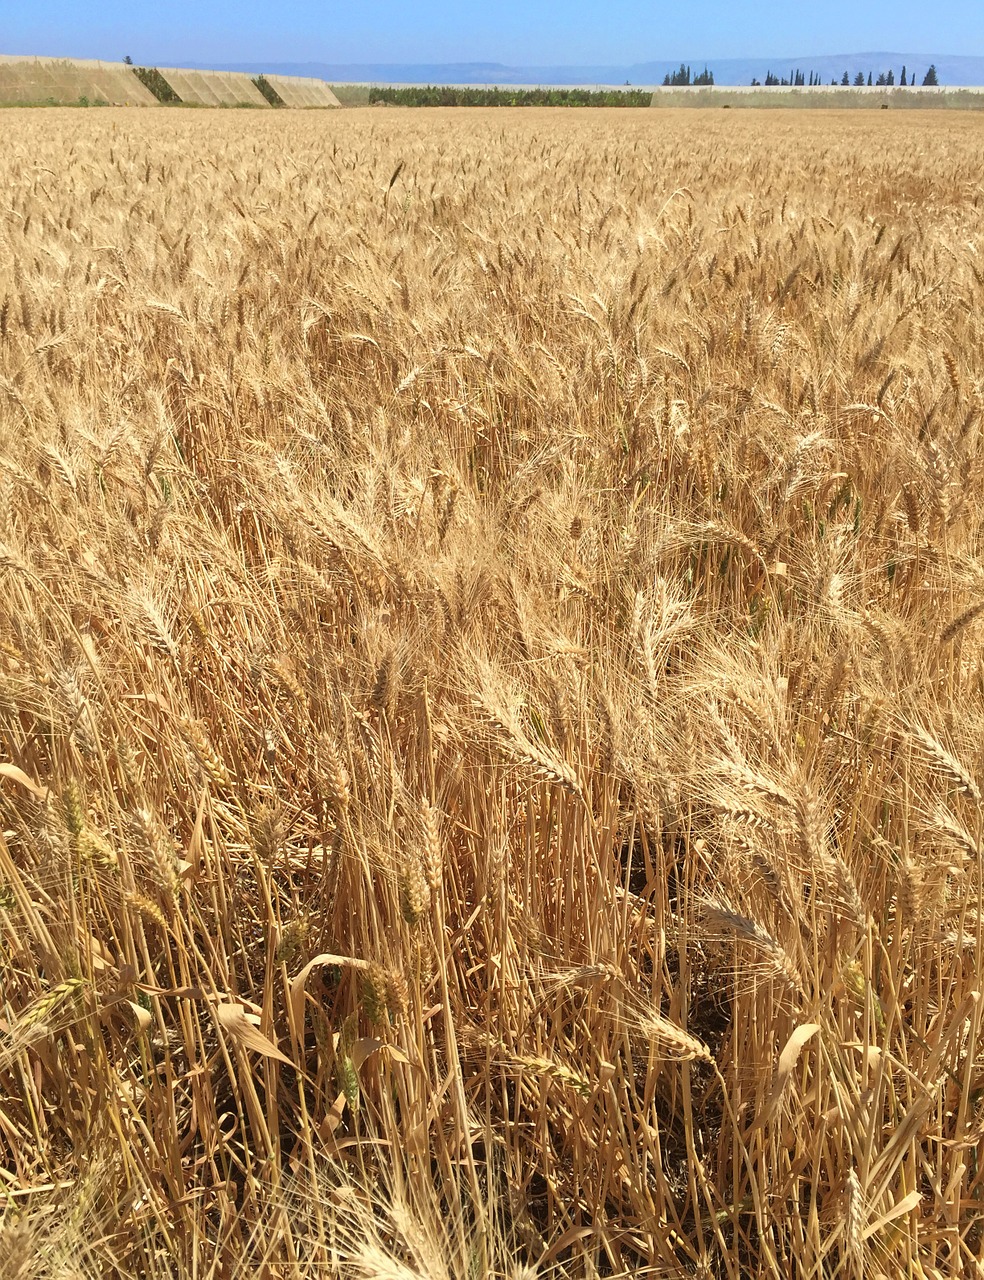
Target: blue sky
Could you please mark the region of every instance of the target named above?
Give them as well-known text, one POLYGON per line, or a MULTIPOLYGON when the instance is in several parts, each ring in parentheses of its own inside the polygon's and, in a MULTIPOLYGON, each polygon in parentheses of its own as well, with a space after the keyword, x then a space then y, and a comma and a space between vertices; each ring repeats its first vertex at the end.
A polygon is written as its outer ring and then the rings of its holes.
POLYGON ((984 54, 984 4, 979 0, 943 0, 936 4, 906 0, 766 0, 758 4, 747 0, 617 0, 494 0, 490 2, 429 0, 201 0, 0 0, 0 52, 120 59, 127 54, 145 63, 272 61, 379 62, 497 61, 515 65, 628 63, 676 57, 689 59, 843 53, 888 49, 938 53, 984 54))

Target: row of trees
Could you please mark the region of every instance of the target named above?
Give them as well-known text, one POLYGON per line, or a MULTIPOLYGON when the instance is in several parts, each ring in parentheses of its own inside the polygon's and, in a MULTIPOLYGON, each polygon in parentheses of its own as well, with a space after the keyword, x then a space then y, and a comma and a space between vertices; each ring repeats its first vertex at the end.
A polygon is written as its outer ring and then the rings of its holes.
POLYGON ((704 71, 693 76, 689 65, 682 63, 677 71, 665 75, 663 82, 664 87, 672 87, 709 86, 714 84, 714 75, 705 65, 704 71))
MULTIPOLYGON (((894 70, 890 69, 873 79, 873 73, 869 72, 866 79, 862 71, 857 72, 852 81, 849 72, 845 70, 840 80, 835 77, 831 79, 830 85, 868 87, 894 86, 896 83, 894 70)), ((768 71, 764 82, 765 86, 814 87, 824 83, 818 73, 810 72, 808 82, 805 73, 798 69, 790 72, 789 79, 779 77, 768 71)), ((923 86, 937 87, 939 82, 935 65, 930 65, 921 82, 923 86)), ((898 83, 900 87, 916 86, 916 72, 907 78, 907 67, 903 65, 898 83)), ((751 82, 752 86, 759 86, 762 82, 754 78, 751 82)))
POLYGON ((637 89, 592 90, 577 88, 526 88, 518 89, 442 86, 414 86, 399 88, 383 85, 369 88, 369 102, 405 106, 610 106, 642 107, 651 105, 651 92, 637 89))

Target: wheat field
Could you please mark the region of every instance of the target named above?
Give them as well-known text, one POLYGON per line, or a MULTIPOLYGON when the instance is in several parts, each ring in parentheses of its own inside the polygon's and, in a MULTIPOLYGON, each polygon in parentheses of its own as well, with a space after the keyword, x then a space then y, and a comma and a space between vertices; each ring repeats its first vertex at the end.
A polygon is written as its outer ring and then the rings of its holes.
POLYGON ((1 113, 0 300, 0 1272, 6 1279, 531 1280, 542 1277, 930 1278, 984 1275, 984 1057, 981 1053, 984 623, 982 135, 976 119, 925 114, 508 110, 188 113, 111 110, 1 113))

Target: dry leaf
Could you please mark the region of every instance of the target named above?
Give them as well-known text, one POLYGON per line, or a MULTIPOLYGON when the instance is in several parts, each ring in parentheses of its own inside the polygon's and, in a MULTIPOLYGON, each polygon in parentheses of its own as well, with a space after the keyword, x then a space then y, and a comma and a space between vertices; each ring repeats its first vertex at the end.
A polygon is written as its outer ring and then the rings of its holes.
MULTIPOLYGON (((201 873, 205 849, 204 826, 205 809, 208 792, 207 788, 203 788, 198 804, 195 821, 188 847, 188 861, 182 865, 191 866, 193 879, 201 873)), ((181 872, 178 878, 184 878, 181 872)))
POLYGON ((145 1033, 150 1029, 153 1019, 151 1013, 135 1002, 126 999, 125 1003, 132 1012, 137 1031, 140 1033, 145 1033))
POLYGON ((241 1047, 293 1067, 295 1064, 277 1048, 275 1044, 250 1021, 241 1003, 219 1003, 215 1008, 216 1019, 227 1035, 241 1047))
POLYGON ((329 965, 364 969, 368 967, 368 962, 354 958, 326 953, 321 953, 308 962, 290 983, 289 996, 289 1003, 293 1029, 298 1032, 303 1025, 305 986, 308 978, 315 967, 329 965))
POLYGON ((0 777, 5 777, 27 789, 38 799, 46 802, 51 796, 50 789, 42 787, 20 768, 10 763, 0 763, 0 777))
POLYGON ((781 1052, 769 1099, 757 1122, 757 1126, 764 1126, 771 1120, 778 1106, 787 1083, 797 1063, 803 1049, 810 1039, 821 1029, 818 1023, 805 1023, 796 1028, 790 1036, 781 1052))
MULTIPOLYGON (((352 1042, 348 1055, 356 1070, 360 1070, 362 1066, 373 1053, 381 1052, 393 1062, 418 1067, 419 1063, 414 1062, 403 1050, 398 1047, 374 1038, 366 1037, 352 1042)), ((333 1047, 337 1053, 341 1037, 340 1033, 335 1032, 332 1038, 333 1047)))
POLYGON ((921 1202, 922 1197, 919 1191, 914 1190, 909 1193, 895 1206, 866 1227, 861 1238, 865 1240, 876 1234, 893 1221, 918 1207, 921 1202))
POLYGON ((318 1127, 318 1133, 322 1140, 327 1142, 334 1134, 342 1122, 346 1101, 344 1093, 339 1093, 335 1101, 318 1127))
POLYGON ((366 1037, 353 1042, 349 1055, 353 1064, 358 1072, 369 1057, 383 1047, 383 1042, 377 1039, 366 1037))
POLYGON ((202 988, 194 986, 169 988, 159 987, 149 983, 135 982, 135 970, 130 966, 124 966, 120 971, 120 982, 134 982, 138 990, 150 995, 198 1000, 205 1000, 205 993, 202 988))
POLYGON ((807 1023, 796 1028, 790 1036, 780 1056, 777 1073, 777 1079, 781 1079, 783 1084, 792 1072, 806 1043, 820 1030, 819 1024, 807 1023))
POLYGON ((116 967, 115 957, 101 941, 91 934, 86 939, 94 972, 102 972, 116 967))

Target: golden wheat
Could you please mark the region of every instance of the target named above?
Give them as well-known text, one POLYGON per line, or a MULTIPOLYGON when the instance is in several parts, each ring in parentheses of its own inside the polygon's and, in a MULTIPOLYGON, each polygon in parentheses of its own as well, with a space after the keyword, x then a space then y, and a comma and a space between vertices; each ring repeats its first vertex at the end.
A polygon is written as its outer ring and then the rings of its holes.
POLYGON ((960 1277, 984 1268, 981 1070, 983 664, 973 643, 982 601, 980 448, 984 405, 977 123, 943 113, 499 112, 191 113, 4 113, 0 183, 0 1259, 26 1280, 63 1272, 74 1238, 85 1275, 175 1277, 715 1275, 733 1280, 865 1274, 960 1277))

